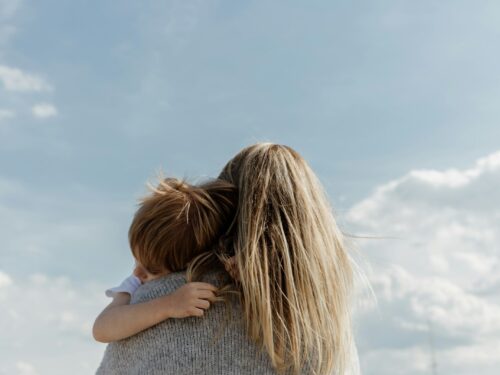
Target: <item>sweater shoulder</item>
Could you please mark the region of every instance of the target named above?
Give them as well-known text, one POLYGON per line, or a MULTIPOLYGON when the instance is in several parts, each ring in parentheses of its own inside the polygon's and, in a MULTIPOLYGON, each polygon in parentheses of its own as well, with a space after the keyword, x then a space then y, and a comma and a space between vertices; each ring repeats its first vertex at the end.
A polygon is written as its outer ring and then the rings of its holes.
MULTIPOLYGON (((261 375, 276 375, 275 371, 266 352, 248 336, 243 318, 242 306, 238 298, 231 298, 226 302, 213 303, 202 317, 189 317, 181 319, 168 319, 152 327, 126 339, 111 343, 107 347, 97 375, 169 374, 184 375, 218 374, 261 375)), ((180 271, 152 281, 141 286, 133 296, 133 304, 170 293, 186 282, 186 274, 180 271)), ((203 276, 201 281, 212 283, 218 286, 226 283, 228 275, 223 272, 209 272, 203 276)))
MULTIPOLYGON (((180 272, 175 272, 148 282, 142 285, 136 290, 131 299, 131 304, 143 302, 163 296, 171 293, 186 283, 186 274, 185 270, 180 272)), ((227 276, 221 271, 217 270, 204 274, 201 281, 210 283, 218 287, 222 286, 227 280, 227 276)))

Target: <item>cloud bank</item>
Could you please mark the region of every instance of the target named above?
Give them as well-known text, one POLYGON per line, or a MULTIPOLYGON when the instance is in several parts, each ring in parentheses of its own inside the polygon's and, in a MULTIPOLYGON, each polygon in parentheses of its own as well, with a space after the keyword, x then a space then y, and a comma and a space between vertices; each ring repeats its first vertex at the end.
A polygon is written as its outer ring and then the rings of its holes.
POLYGON ((401 177, 376 188, 370 196, 356 204, 347 212, 346 219, 355 232, 390 237, 386 239, 364 240, 358 245, 372 266, 369 275, 378 299, 378 306, 368 302, 360 309, 358 318, 362 365, 366 374, 429 374, 433 365, 440 374, 496 374, 500 365, 500 235, 500 198, 500 151, 479 159, 471 168, 444 170, 414 170, 401 177))
POLYGON ((51 277, 44 274, 33 274, 23 279, 16 279, 10 276, 5 271, 0 271, 0 327, 2 334, 0 345, 2 360, 0 364, 0 374, 10 375, 43 374, 87 374, 95 372, 96 364, 100 361, 104 345, 93 342, 91 328, 95 316, 106 303, 102 285, 91 283, 76 285, 67 277, 51 277))

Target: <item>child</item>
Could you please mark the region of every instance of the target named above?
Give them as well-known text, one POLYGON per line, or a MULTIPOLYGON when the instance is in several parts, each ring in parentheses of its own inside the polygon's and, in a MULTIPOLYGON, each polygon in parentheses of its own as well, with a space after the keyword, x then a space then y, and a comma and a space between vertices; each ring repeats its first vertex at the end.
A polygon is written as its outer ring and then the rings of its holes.
POLYGON ((232 184, 219 180, 213 180, 198 186, 188 184, 184 181, 165 177, 156 188, 152 188, 152 194, 141 199, 141 205, 135 215, 129 230, 129 241, 136 264, 133 274, 123 281, 119 286, 106 291, 107 296, 113 297, 113 301, 98 315, 93 327, 93 336, 98 342, 108 343, 132 336, 168 318, 182 318, 190 316, 202 316, 204 312, 217 297, 217 288, 211 284, 200 282, 189 282, 170 294, 142 303, 130 304, 131 296, 141 284, 174 272, 185 270, 192 259, 211 248, 227 230, 235 214, 237 201, 236 188, 232 184))

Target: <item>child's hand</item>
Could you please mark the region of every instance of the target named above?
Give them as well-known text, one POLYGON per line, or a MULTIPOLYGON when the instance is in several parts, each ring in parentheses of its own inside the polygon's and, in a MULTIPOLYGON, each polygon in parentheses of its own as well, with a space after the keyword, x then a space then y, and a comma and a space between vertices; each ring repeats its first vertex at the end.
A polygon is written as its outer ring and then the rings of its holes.
POLYGON ((176 318, 183 318, 191 316, 203 316, 205 310, 210 307, 210 303, 215 297, 216 287, 210 284, 202 282, 190 282, 177 289, 176 291, 164 297, 165 299, 166 307, 169 311, 169 317, 176 318))

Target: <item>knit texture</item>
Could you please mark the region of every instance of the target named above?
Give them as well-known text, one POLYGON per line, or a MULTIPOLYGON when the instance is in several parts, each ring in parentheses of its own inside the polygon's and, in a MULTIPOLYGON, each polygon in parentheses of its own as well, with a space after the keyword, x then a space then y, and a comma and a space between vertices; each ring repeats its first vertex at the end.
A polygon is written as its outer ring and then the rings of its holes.
MULTIPOLYGON (((192 317, 181 319, 168 319, 132 337, 108 344, 96 375, 133 374, 141 375, 158 374, 194 375, 203 374, 234 375, 258 375, 277 374, 271 365, 268 355, 252 342, 246 333, 241 305, 237 298, 232 298, 228 306, 224 302, 212 304, 202 317, 192 317)), ((131 304, 147 301, 171 293, 186 283, 185 272, 176 272, 149 282, 139 287, 132 297, 131 304)), ((204 276, 203 281, 219 286, 223 281, 221 273, 213 272, 204 276)))

